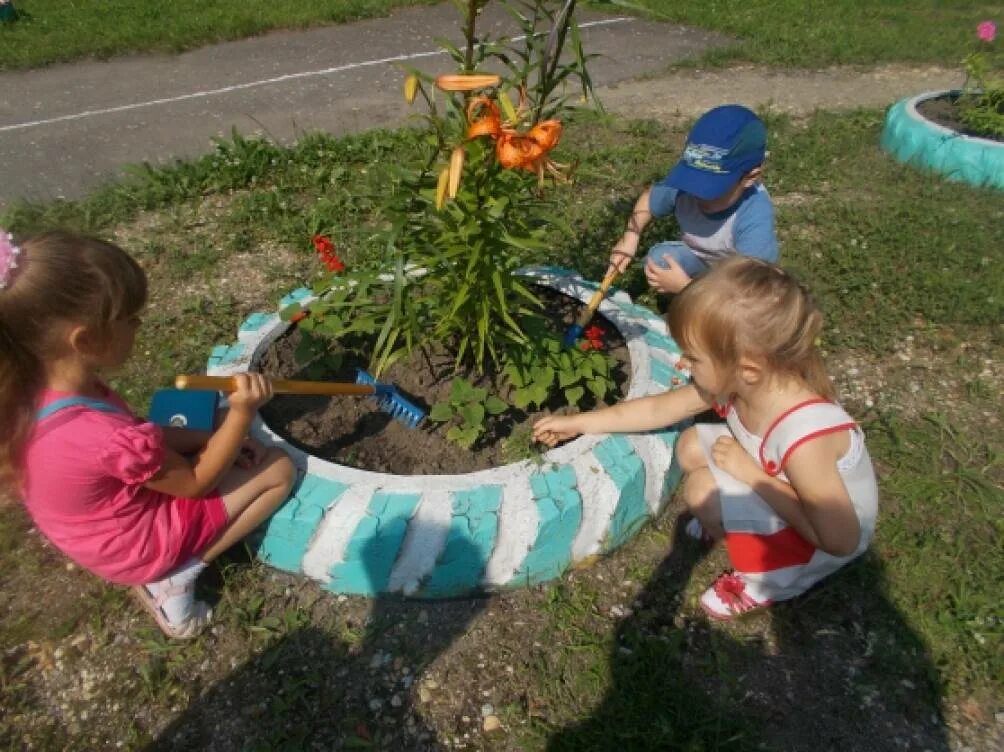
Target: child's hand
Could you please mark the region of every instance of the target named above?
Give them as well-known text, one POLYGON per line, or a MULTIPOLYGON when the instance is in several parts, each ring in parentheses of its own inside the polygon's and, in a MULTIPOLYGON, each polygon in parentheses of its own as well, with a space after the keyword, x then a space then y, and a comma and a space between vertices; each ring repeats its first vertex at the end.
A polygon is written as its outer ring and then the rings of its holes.
POLYGON ((267 453, 265 446, 251 436, 245 438, 240 451, 236 460, 237 466, 246 469, 250 469, 261 464, 267 453))
POLYGON ((259 407, 269 401, 273 394, 272 386, 270 380, 262 374, 253 372, 234 374, 237 389, 229 395, 228 402, 231 411, 247 415, 253 415, 259 407))
POLYGON ((722 436, 717 439, 712 447, 712 457, 716 465, 731 476, 750 486, 763 471, 751 455, 746 452, 734 438, 722 436))
POLYGON ((675 259, 668 255, 663 258, 668 266, 664 268, 656 264, 650 258, 645 267, 645 274, 650 286, 658 292, 665 294, 676 294, 689 284, 692 278, 683 269, 675 259))
POLYGON ((551 415, 541 419, 533 426, 533 439, 552 447, 561 442, 579 435, 582 431, 576 426, 578 416, 563 416, 551 415))

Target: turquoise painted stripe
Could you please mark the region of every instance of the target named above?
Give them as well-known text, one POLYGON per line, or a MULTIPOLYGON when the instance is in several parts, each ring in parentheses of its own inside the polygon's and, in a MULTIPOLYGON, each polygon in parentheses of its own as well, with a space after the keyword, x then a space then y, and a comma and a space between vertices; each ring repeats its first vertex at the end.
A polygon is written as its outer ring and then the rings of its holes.
POLYGON ((627 313, 636 317, 646 319, 650 321, 656 321, 661 322, 663 319, 658 314, 643 306, 633 303, 618 302, 617 305, 627 313))
POLYGON ((644 336, 645 341, 649 346, 664 350, 670 353, 677 355, 681 354, 681 349, 674 339, 668 336, 652 330, 648 330, 644 336))
POLYGON ((646 471, 643 461, 635 452, 629 441, 624 436, 614 435, 602 440, 592 451, 620 492, 620 497, 612 515, 604 547, 605 551, 613 550, 628 540, 645 521, 648 515, 648 508, 644 498, 646 471))
MULTIPOLYGON (((532 276, 549 275, 561 277, 568 277, 575 274, 571 270, 557 266, 547 265, 530 267, 527 271, 530 272, 525 276, 532 276)), ((517 273, 519 273, 523 270, 518 270, 517 273)))
POLYGON ((392 568, 398 554, 412 516, 420 499, 420 494, 407 494, 378 492, 370 499, 365 516, 356 528, 345 552, 343 561, 333 566, 330 573, 332 578, 326 587, 336 592, 364 595, 374 595, 386 590, 392 568))
POLYGON ((429 597, 446 597, 458 595, 478 589, 487 563, 494 547, 498 531, 498 512, 503 496, 503 489, 498 486, 483 486, 479 488, 454 493, 452 501, 452 517, 443 550, 430 576, 421 589, 420 596, 429 597))
POLYGON ((650 371, 650 379, 661 386, 668 388, 672 385, 672 379, 674 375, 674 370, 663 362, 654 358, 649 359, 650 371))
POLYGON ((238 361, 245 356, 246 349, 242 343, 235 343, 230 345, 220 345, 214 346, 207 361, 207 368, 211 368, 224 365, 238 361))
POLYGON ((570 465, 560 465, 557 469, 532 474, 530 481, 539 517, 538 532, 534 543, 521 566, 508 584, 512 586, 523 586, 542 582, 558 576, 568 567, 572 556, 571 547, 582 520, 582 498, 576 486, 575 472, 570 465))
POLYGON ((253 313, 240 325, 240 332, 255 332, 279 318, 273 314, 258 312, 253 313))
POLYGON ((280 301, 280 307, 283 308, 298 302, 303 299, 310 296, 312 293, 309 288, 301 287, 292 291, 283 297, 280 301))
POLYGON ((288 500, 277 510, 266 524, 265 533, 258 550, 259 557, 268 564, 290 572, 301 572, 303 558, 317 528, 327 509, 335 504, 349 486, 336 481, 307 474, 301 481, 288 500))

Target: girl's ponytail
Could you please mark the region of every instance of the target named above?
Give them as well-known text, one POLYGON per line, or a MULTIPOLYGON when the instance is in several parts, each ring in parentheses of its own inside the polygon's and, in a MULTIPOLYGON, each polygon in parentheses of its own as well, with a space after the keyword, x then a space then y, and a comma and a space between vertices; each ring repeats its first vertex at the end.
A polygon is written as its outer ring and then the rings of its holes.
POLYGON ((0 414, 2 422, 0 429, 0 503, 8 502, 17 494, 21 454, 33 424, 34 400, 27 397, 38 393, 42 386, 43 375, 41 361, 29 351, 22 347, 8 327, 4 317, 0 315, 0 414))

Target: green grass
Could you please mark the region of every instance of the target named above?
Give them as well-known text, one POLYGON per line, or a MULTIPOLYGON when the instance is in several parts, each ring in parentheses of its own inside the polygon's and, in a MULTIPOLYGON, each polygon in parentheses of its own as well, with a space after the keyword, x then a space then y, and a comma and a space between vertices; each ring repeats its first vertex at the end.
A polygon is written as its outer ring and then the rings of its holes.
POLYGON ((0 26, 0 70, 29 68, 88 57, 104 58, 135 52, 178 52, 217 42, 255 36, 275 29, 293 29, 344 22, 387 14, 394 7, 425 4, 432 0, 218 0, 211 2, 196 0, 175 0, 167 3, 144 0, 16 0, 15 5, 21 15, 16 23, 0 26))
POLYGON ((699 62, 719 65, 743 61, 775 66, 814 67, 848 64, 872 64, 898 62, 943 64, 950 67, 961 66, 961 59, 974 45, 976 24, 987 18, 1000 20, 1000 5, 992 3, 963 0, 804 0, 712 0, 702 3, 678 0, 611 0, 614 6, 643 9, 658 18, 721 32, 739 39, 738 45, 708 53, 699 62))
MULTIPOLYGON (((810 0, 713 0, 704 4, 681 0, 617 0, 588 4, 598 10, 619 13, 629 10, 661 19, 716 31, 738 38, 738 44, 707 54, 699 62, 720 65, 740 61, 782 66, 813 67, 840 64, 871 64, 891 62, 934 63, 955 67, 974 42, 976 23, 990 17, 1001 21, 999 6, 985 2, 926 0, 810 0)), ((0 70, 29 68, 87 57, 102 58, 136 52, 176 52, 215 42, 248 37, 276 29, 298 28, 344 22, 384 14, 394 7, 419 4, 433 0, 220 0, 211 3, 183 0, 166 4, 135 0, 105 0, 99 3, 62 0, 15 0, 23 16, 16 24, 0 26, 0 70)))
MULTIPOLYGON (((972 696, 992 704, 1003 668, 998 575, 1001 570, 1002 430, 970 419, 921 374, 927 411, 902 414, 882 404, 862 415, 883 498, 874 552, 820 589, 764 617, 797 678, 814 687, 820 667, 798 661, 819 640, 834 640, 833 662, 863 661, 852 687, 864 703, 876 693, 907 716, 923 717, 972 696), (816 637, 830 629, 839 637, 816 637)), ((319 271, 308 241, 313 232, 330 233, 351 268, 371 257, 367 228, 378 220, 384 196, 379 166, 416 147, 417 133, 376 131, 342 139, 311 135, 290 149, 240 136, 220 143, 207 157, 161 169, 146 169, 81 201, 10 207, 0 222, 20 233, 58 224, 117 238, 147 267, 158 303, 147 316, 134 361, 115 383, 138 406, 179 369, 198 369, 211 344, 229 339, 251 308, 271 309, 278 295, 305 282, 319 271), (237 253, 266 274, 258 299, 179 292, 187 285, 234 273, 237 253), (263 249, 282 249, 285 262, 267 261, 263 249)), ((861 111, 842 114, 819 112, 802 124, 772 117, 768 186, 777 202, 783 259, 817 292, 829 320, 825 341, 829 352, 881 358, 909 335, 928 336, 945 344, 930 357, 948 359, 953 347, 981 340, 1000 367, 1004 268, 997 257, 1004 220, 1004 194, 951 183, 894 162, 877 147, 882 113, 861 111)), ((548 645, 518 675, 544 709, 519 734, 525 749, 566 749, 757 749, 763 716, 745 705, 743 677, 772 661, 758 634, 765 621, 710 630, 695 616, 694 599, 722 562, 663 558, 673 521, 665 519, 619 554, 627 576, 645 585, 642 609, 616 627, 597 616, 616 595, 611 584, 579 578, 552 586, 539 613, 548 645), (675 616, 698 628, 680 628, 675 616)), ((526 260, 567 264, 597 278, 638 192, 674 162, 686 129, 584 114, 569 124, 557 160, 580 160, 576 187, 548 189, 574 234, 552 236, 552 255, 526 260)), ((223 630, 267 642, 303 625, 281 600, 258 602, 256 575, 235 576, 219 617, 223 630)), ((187 676, 205 655, 152 653, 144 660, 150 703, 169 703, 160 679, 194 694, 187 676)), ((18 551, 23 529, 0 517, 0 569, 27 581, 53 562, 18 551)), ((993 411, 996 394, 979 376, 982 363, 945 361, 969 373, 967 400, 993 411)), ((31 625, 13 616, 0 622, 0 641, 22 639, 31 625)), ((622 283, 635 295, 645 290, 638 267, 622 283)), ((504 710, 513 725, 528 714, 518 704, 504 710)), ((655 225, 646 242, 673 230, 671 222, 655 225)), ((53 637, 67 632, 63 621, 40 627, 53 637)), ((349 643, 343 626, 333 629, 330 639, 349 643)))

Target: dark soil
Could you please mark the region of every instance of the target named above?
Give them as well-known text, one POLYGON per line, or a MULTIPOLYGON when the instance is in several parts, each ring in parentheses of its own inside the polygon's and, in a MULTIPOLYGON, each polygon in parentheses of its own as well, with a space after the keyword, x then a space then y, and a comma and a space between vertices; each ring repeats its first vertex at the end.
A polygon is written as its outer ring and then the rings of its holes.
MULTIPOLYGON (((445 439, 449 424, 426 421, 412 429, 379 408, 370 397, 277 396, 261 410, 264 421, 279 435, 314 456, 359 469, 396 474, 459 474, 495 467, 532 456, 540 449, 530 443, 530 428, 542 416, 566 407, 560 393, 540 411, 528 413, 514 408, 489 420, 487 430, 470 451, 445 439)), ((434 404, 448 399, 453 377, 460 376, 509 402, 505 389, 488 376, 479 378, 468 372, 453 372, 453 358, 443 349, 434 352, 418 350, 380 375, 380 382, 393 384, 406 398, 426 411, 434 404)), ((266 352, 261 361, 262 372, 280 378, 307 378, 293 356, 302 335, 295 326, 266 352)), ((604 330, 604 350, 615 358, 616 393, 607 399, 620 398, 628 371, 628 352, 618 331, 599 314, 592 321, 604 330)), ((552 325, 559 337, 572 322, 584 304, 548 289, 537 289, 537 293, 545 302, 545 309, 553 316, 552 325)), ((365 361, 346 352, 342 368, 328 377, 333 381, 355 381, 355 367, 366 368, 365 361)), ((583 399, 582 408, 593 407, 583 399)))
POLYGON ((960 108, 958 97, 952 94, 946 94, 939 97, 924 100, 918 103, 917 108, 918 112, 930 121, 947 128, 954 130, 963 135, 993 140, 998 140, 993 136, 973 131, 960 120, 960 108))

